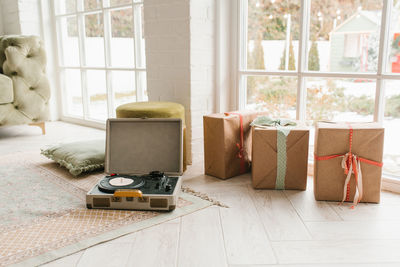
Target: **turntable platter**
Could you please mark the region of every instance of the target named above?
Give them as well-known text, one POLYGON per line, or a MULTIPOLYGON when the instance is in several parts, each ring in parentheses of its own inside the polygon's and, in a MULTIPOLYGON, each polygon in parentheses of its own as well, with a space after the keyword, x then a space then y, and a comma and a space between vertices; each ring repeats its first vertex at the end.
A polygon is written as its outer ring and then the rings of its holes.
POLYGON ((109 180, 110 185, 115 186, 125 186, 130 185, 135 182, 134 181, 134 180, 130 178, 118 177, 119 178, 114 178, 109 180))

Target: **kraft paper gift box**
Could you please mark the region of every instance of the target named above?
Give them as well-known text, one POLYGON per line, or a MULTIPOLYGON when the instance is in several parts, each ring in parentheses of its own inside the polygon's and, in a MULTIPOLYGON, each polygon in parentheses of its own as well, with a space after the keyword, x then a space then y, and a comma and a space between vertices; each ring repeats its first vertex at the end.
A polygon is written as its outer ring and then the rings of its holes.
POLYGON ((306 190, 307 180, 309 132, 307 128, 300 126, 296 126, 291 128, 287 136, 276 127, 262 127, 254 126, 252 132, 252 184, 255 189, 287 189, 306 190))
POLYGON ((323 123, 321 122, 316 124, 314 154, 314 194, 316 200, 341 201, 353 201, 354 205, 360 202, 380 203, 380 200, 384 131, 384 130, 378 123, 323 123))
POLYGON ((266 112, 245 111, 235 111, 231 112, 214 114, 203 116, 204 142, 204 162, 205 174, 225 179, 245 173, 250 170, 251 152, 251 129, 250 124, 257 116, 266 114, 266 112))

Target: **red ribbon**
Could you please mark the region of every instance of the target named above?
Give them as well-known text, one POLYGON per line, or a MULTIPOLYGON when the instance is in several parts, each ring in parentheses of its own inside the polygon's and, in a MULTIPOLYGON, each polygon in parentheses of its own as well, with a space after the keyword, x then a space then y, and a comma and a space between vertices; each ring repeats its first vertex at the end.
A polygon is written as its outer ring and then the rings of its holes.
POLYGON ((239 113, 234 113, 228 112, 223 114, 227 115, 225 116, 232 115, 236 115, 239 117, 240 123, 240 142, 238 143, 236 143, 236 145, 238 149, 237 158, 241 159, 240 160, 240 173, 242 174, 246 172, 246 167, 244 155, 244 132, 243 119, 243 115, 239 113))
MULTIPOLYGON (((383 167, 383 163, 374 161, 359 157, 353 154, 352 152, 353 130, 352 126, 349 124, 349 152, 342 155, 337 154, 328 156, 320 156, 314 155, 315 160, 319 161, 323 160, 327 160, 339 157, 344 157, 345 159, 344 170, 344 175, 348 175, 350 171, 354 172, 354 176, 357 184, 359 175, 357 168, 357 161, 372 165, 379 167, 383 167)), ((344 199, 349 202, 350 194, 350 183, 347 183, 346 188, 346 195, 344 199)), ((357 202, 357 203, 361 200, 362 196, 361 194, 360 197, 357 202)))

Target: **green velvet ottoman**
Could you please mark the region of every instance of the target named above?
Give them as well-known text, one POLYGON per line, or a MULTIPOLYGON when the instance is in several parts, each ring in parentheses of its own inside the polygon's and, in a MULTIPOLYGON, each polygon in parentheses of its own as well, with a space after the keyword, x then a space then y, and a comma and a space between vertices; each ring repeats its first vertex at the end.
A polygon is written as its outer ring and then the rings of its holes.
POLYGON ((183 144, 183 171, 187 170, 186 169, 186 137, 185 116, 185 112, 184 108, 181 104, 170 102, 135 102, 131 103, 128 103, 117 107, 116 112, 116 118, 145 118, 143 117, 151 118, 178 118, 182 119, 184 129, 183 144))

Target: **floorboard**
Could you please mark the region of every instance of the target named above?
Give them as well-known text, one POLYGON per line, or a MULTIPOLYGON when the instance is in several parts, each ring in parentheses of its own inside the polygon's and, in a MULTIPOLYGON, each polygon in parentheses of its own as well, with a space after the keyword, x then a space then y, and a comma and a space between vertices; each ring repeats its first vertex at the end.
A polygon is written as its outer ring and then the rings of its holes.
POLYGON ((114 244, 102 243, 104 244, 97 245, 86 249, 76 266, 81 267, 114 267, 127 266, 128 258, 132 247, 132 243, 124 243, 114 244))
POLYGON ((372 220, 370 221, 364 220, 366 221, 352 221, 330 222, 307 222, 305 223, 308 229, 312 236, 316 240, 350 240, 354 239, 358 240, 363 239, 373 239, 380 240, 389 239, 396 239, 400 240, 400 231, 399 222, 387 221, 376 221, 372 220))
MULTIPOLYGON (((313 193, 311 189, 312 187, 309 182, 307 191, 287 190, 283 192, 296 210, 303 221, 340 221, 341 219, 339 215, 335 211, 329 204, 323 201, 315 201, 313 193)), ((313 179, 307 179, 310 181, 313 179)))
POLYGON ((127 266, 169 267, 177 266, 177 255, 180 225, 180 221, 179 219, 172 222, 167 222, 138 232, 135 237, 135 241, 130 251, 127 266))
POLYGON ((73 254, 59 259, 48 263, 41 266, 44 267, 67 267, 76 266, 78 263, 84 252, 84 250, 73 254))
POLYGON ((231 208, 220 208, 221 223, 223 231, 226 251, 229 264, 272 264, 277 262, 273 252, 270 242, 262 224, 260 221, 258 214, 246 187, 243 191, 238 191, 234 194, 230 193, 230 192, 218 194, 216 198, 226 204, 231 208))
POLYGON ((183 217, 182 216, 181 225, 178 259, 178 266, 182 266, 201 267, 205 266, 210 267, 220 267, 227 266, 224 244, 219 214, 219 208, 215 207, 210 207, 183 217))
POLYGON ((400 267, 400 244, 399 240, 331 240, 325 241, 287 241, 273 242, 273 247, 280 264, 305 264, 312 263, 316 264, 329 263, 393 263, 398 262, 400 267))
POLYGON ((300 217, 290 202, 282 191, 270 190, 250 190, 252 193, 252 197, 261 220, 262 221, 271 241, 286 240, 309 240, 311 237, 300 217))

